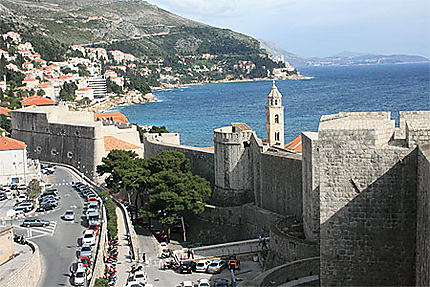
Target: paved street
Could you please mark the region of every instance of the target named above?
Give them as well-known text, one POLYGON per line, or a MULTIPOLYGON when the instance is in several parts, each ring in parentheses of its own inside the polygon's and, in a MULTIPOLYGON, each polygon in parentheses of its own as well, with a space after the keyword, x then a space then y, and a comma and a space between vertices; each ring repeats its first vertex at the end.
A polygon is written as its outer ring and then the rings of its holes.
POLYGON ((71 281, 69 268, 72 263, 76 261, 76 252, 79 246, 77 239, 82 236, 84 228, 81 224, 81 216, 83 208, 83 201, 76 191, 72 187, 70 183, 77 180, 74 176, 65 169, 57 166, 56 171, 53 175, 48 176, 48 182, 53 184, 58 190, 60 197, 59 205, 55 210, 46 212, 37 213, 34 215, 51 221, 50 226, 44 228, 40 227, 31 228, 31 237, 27 237, 28 233, 28 228, 20 227, 22 220, 14 221, 15 232, 19 234, 21 233, 34 242, 39 246, 42 257, 43 276, 39 282, 39 286, 72 286, 71 281), (72 222, 67 222, 61 219, 61 217, 67 209, 71 209, 75 210, 75 220, 72 222))
MULTIPOLYGON (((173 287, 180 286, 180 283, 186 280, 189 280, 196 284, 198 279, 206 278, 212 280, 219 278, 223 278, 231 281, 230 271, 226 269, 220 274, 215 274, 215 275, 203 273, 184 274, 180 274, 170 270, 160 270, 160 260, 158 257, 158 247, 157 249, 158 242, 148 230, 144 229, 137 230, 138 233, 140 258, 142 253, 145 252, 146 256, 146 265, 145 269, 148 276, 148 282, 158 287, 173 287)), ((250 261, 241 261, 241 270, 237 272, 236 277, 237 278, 247 279, 255 276, 262 271, 258 263, 250 261)))

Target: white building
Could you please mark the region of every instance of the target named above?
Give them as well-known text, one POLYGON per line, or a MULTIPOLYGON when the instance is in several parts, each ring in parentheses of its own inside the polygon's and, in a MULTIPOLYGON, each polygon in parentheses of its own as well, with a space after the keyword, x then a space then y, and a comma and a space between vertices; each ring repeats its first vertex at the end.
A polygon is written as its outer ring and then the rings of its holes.
POLYGON ((27 183, 28 176, 27 159, 27 152, 25 143, 11 138, 6 137, 3 135, 0 139, 0 184, 5 185, 15 183, 27 183))
POLYGON ((94 98, 94 91, 93 89, 88 87, 84 87, 84 88, 77 89, 75 92, 77 102, 78 101, 82 99, 87 98, 91 100, 95 99, 94 98))
POLYGON ((93 91, 94 98, 102 98, 106 96, 107 91, 106 80, 101 76, 97 76, 95 77, 90 77, 88 80, 88 87, 94 90, 93 91))

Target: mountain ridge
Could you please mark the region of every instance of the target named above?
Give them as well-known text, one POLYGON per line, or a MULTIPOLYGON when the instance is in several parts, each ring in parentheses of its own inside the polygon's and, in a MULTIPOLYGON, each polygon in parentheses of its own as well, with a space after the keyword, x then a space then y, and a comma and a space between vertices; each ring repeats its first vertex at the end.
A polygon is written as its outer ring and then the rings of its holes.
POLYGON ((294 66, 298 67, 315 66, 351 65, 380 64, 390 64, 413 63, 430 62, 430 60, 423 56, 398 54, 386 55, 366 53, 359 52, 343 51, 332 56, 326 57, 302 57, 287 51, 275 43, 265 40, 259 39, 261 46, 265 49, 274 57, 283 57, 288 62, 294 66))

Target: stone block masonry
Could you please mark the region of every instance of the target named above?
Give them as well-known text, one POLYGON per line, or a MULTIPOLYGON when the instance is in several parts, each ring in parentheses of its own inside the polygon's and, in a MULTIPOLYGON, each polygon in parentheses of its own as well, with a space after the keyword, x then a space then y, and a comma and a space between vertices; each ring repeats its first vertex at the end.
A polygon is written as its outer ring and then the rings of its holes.
POLYGON ((430 145, 424 145, 418 149, 418 183, 417 206, 417 235, 416 258, 416 286, 430 286, 430 145))
MULTIPOLYGON (((394 121, 390 120, 389 113, 344 113, 323 117, 320 124, 318 136, 309 135, 304 137, 304 187, 304 201, 307 206, 304 215, 305 233, 312 236, 316 227, 313 214, 307 211, 312 202, 319 201, 320 237, 320 255, 321 259, 320 276, 322 286, 414 285, 416 281, 416 264, 420 264, 420 271, 428 266, 428 250, 422 243, 422 238, 429 238, 426 229, 421 228, 419 222, 428 224, 425 213, 429 208, 419 200, 428 198, 424 189, 420 192, 420 166, 425 181, 425 160, 419 161, 419 151, 415 146, 430 142, 426 135, 430 129, 430 122, 421 120, 430 116, 430 112, 421 112, 421 116, 403 114, 404 138, 394 126, 394 121), (421 251, 422 256, 415 256, 416 251, 421 251), (315 165, 319 167, 317 172, 311 167, 315 165), (319 194, 312 191, 319 188, 319 194)), ((430 271, 424 269, 419 278, 426 278, 430 271)))

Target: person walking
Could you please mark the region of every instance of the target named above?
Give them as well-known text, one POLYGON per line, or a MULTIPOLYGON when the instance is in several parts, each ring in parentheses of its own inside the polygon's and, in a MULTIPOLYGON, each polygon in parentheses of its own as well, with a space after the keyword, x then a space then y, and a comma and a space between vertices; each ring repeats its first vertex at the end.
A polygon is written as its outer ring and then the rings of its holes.
POLYGON ((142 253, 142 262, 145 263, 146 261, 146 254, 144 253, 142 253))
POLYGON ((262 243, 263 239, 261 235, 259 235, 258 242, 258 247, 262 245, 262 243))
POLYGON ((193 260, 194 258, 194 249, 191 249, 191 256, 193 260))

